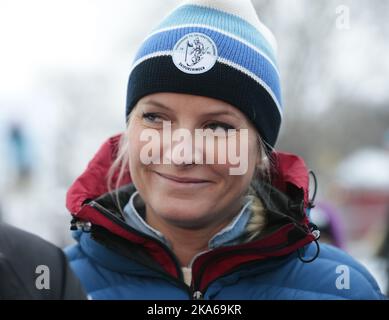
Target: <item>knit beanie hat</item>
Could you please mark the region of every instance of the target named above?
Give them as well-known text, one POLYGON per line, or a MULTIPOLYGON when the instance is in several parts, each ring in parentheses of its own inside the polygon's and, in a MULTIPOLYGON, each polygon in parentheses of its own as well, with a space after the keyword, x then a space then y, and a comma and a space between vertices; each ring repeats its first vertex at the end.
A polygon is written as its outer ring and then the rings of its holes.
POLYGON ((282 113, 280 83, 276 57, 276 41, 270 30, 261 23, 250 0, 190 0, 182 3, 169 14, 150 35, 145 38, 137 53, 130 72, 127 92, 126 111, 127 117, 140 98, 153 93, 164 92, 182 93, 209 97, 227 102, 242 111, 255 126, 267 146, 271 149, 275 144, 280 128, 282 113))

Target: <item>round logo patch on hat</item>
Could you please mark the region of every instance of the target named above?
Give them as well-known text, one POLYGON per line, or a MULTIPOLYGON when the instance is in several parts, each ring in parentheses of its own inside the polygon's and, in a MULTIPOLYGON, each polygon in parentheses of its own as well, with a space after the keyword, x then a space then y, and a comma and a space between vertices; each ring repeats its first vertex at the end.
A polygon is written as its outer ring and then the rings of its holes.
POLYGON ((190 74, 200 74, 209 71, 215 64, 218 57, 218 54, 216 45, 212 39, 206 35, 201 33, 190 33, 181 38, 174 46, 172 57, 175 66, 183 72, 190 74))

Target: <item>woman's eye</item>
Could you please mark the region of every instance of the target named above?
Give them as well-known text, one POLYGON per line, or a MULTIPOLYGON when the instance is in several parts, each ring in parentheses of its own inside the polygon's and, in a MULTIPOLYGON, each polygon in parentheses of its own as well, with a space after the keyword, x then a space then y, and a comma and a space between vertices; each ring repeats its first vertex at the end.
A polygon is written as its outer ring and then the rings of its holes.
POLYGON ((234 127, 225 123, 218 122, 214 122, 207 125, 206 127, 212 129, 210 130, 216 131, 217 129, 227 131, 232 129, 236 129, 234 127))
POLYGON ((156 122, 161 122, 161 119, 157 114, 153 113, 143 113, 141 117, 149 122, 155 123, 156 122), (160 119, 159 120, 159 121, 156 120, 160 119))

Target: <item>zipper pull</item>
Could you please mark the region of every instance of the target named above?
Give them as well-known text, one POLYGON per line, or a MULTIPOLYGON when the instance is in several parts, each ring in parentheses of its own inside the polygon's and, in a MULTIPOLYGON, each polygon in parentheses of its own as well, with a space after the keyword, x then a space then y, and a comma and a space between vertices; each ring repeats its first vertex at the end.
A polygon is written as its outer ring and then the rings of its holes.
POLYGON ((89 233, 91 230, 92 224, 88 221, 83 221, 81 224, 80 222, 81 226, 80 226, 83 232, 89 233))
POLYGON ((195 291, 193 294, 193 299, 196 300, 203 300, 203 295, 201 291, 195 291))
POLYGON ((78 230, 77 224, 78 220, 77 218, 72 218, 71 222, 70 223, 70 229, 71 231, 75 231, 78 230))
POLYGON ((320 232, 319 228, 313 223, 311 222, 308 224, 310 231, 315 238, 315 240, 319 240, 320 236, 320 232))
POLYGON ((83 221, 76 219, 78 218, 73 218, 71 221, 71 223, 70 230, 74 231, 78 230, 82 230, 84 232, 90 232, 91 230, 92 224, 88 221, 83 221))

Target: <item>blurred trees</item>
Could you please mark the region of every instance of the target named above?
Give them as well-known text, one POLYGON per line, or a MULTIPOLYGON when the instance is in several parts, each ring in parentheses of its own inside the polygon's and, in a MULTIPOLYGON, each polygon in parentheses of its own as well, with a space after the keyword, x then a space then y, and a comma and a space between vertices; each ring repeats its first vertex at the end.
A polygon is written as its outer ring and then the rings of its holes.
POLYGON ((389 24, 387 20, 389 12, 389 2, 384 0, 367 1, 363 0, 357 2, 336 0, 324 1, 294 0, 290 1, 276 0, 252 0, 261 19, 275 34, 278 41, 278 52, 282 86, 285 119, 277 148, 302 155, 307 162, 321 177, 324 183, 331 178, 331 173, 340 160, 352 151, 367 145, 381 146, 385 130, 389 129, 389 95, 385 87, 389 84, 389 66, 384 57, 388 48, 389 24), (336 23, 338 16, 335 10, 342 4, 350 9, 350 30, 341 30, 337 28, 336 23))

